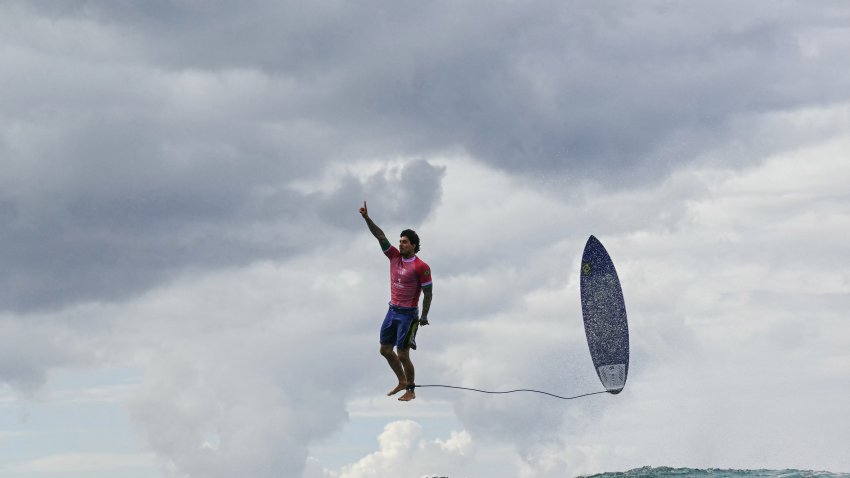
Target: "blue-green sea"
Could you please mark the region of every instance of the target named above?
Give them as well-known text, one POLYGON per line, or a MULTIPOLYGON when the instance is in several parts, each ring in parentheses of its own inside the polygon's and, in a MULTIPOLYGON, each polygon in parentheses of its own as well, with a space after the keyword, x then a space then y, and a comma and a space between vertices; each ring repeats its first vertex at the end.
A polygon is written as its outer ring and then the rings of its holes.
POLYGON ((704 469, 657 467, 642 467, 623 472, 610 472, 586 476, 582 478, 768 478, 850 478, 850 473, 842 473, 822 471, 800 470, 787 469, 783 470, 767 470, 763 469, 753 470, 719 469, 704 469))

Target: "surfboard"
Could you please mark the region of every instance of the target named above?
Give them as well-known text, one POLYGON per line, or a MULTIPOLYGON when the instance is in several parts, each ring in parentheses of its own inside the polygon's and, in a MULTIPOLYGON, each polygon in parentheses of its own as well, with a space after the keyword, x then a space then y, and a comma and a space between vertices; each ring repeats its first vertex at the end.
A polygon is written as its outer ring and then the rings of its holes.
POLYGON ((580 273, 580 290, 584 328, 591 357, 598 376, 606 390, 613 394, 618 394, 624 388, 629 369, 629 336, 625 305, 621 286, 613 262, 605 248, 597 238, 591 235, 584 248, 580 273))

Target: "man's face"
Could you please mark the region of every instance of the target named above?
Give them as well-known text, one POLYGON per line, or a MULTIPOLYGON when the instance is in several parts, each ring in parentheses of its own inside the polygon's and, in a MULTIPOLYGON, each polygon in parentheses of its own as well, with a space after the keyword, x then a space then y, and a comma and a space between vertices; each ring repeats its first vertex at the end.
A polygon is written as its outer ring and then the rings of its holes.
POLYGON ((413 244, 409 240, 406 236, 401 236, 399 240, 399 252, 404 256, 408 256, 414 254, 414 250, 415 248, 413 244))

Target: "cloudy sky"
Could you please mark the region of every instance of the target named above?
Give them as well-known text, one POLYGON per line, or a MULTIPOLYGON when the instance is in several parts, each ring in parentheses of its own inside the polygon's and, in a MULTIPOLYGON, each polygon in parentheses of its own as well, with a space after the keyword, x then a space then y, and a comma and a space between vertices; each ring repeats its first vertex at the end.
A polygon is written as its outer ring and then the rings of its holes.
POLYGON ((844 2, 315 1, 21 1, 0 2, 0 476, 11 478, 299 477, 338 478, 449 476, 556 477, 651 466, 815 469, 850 472, 850 326, 850 189, 850 7, 844 2), (388 297, 387 262, 356 211, 365 199, 375 221, 393 238, 406 227, 416 228, 435 279, 431 324, 420 332, 415 354, 418 382, 501 390, 532 387, 567 396, 601 390, 585 345, 578 294, 579 259, 588 235, 600 237, 617 264, 629 314, 632 357, 625 392, 566 401, 535 394, 487 395, 432 387, 406 405, 383 395, 395 379, 378 353, 377 335, 388 297))

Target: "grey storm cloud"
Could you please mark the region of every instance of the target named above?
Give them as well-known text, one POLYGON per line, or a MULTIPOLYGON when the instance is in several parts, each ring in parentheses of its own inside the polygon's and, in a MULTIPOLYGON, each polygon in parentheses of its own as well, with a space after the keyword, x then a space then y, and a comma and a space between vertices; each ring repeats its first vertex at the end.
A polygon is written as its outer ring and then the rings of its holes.
POLYGON ((405 165, 388 178, 380 172, 363 182, 351 176, 347 177, 340 187, 328 193, 302 194, 282 186, 269 195, 253 194, 250 187, 244 193, 205 191, 202 178, 199 190, 181 190, 179 186, 155 183, 130 184, 136 191, 76 191, 55 211, 18 214, 14 202, 6 202, 4 223, 0 235, 5 246, 0 254, 6 267, 0 275, 2 305, 13 310, 52 307, 78 300, 117 300, 146 289, 186 268, 226 267, 264 258, 282 258, 316 246, 321 230, 330 234, 341 227, 349 232, 363 227, 355 209, 365 197, 375 197, 386 221, 422 221, 439 198, 442 169, 418 159, 405 165))
MULTIPOLYGON (((711 197, 710 178, 676 176, 701 160, 734 173, 785 147, 800 150, 827 130, 846 126, 836 115, 799 128, 807 109, 845 107, 850 97, 847 62, 849 8, 845 2, 719 2, 437 1, 431 2, 73 1, 8 1, 0 6, 0 352, 0 381, 19 391, 38 390, 53 370, 131 362, 145 369, 144 384, 130 406, 130 415, 153 451, 177 472, 200 476, 298 476, 312 444, 329 436, 346 421, 346 401, 391 377, 378 356, 373 320, 380 319, 386 292, 386 264, 356 211, 365 199, 375 220, 389 234, 425 223, 423 256, 436 270, 435 325, 423 335, 422 378, 495 389, 524 386, 568 394, 589 370, 577 310, 564 285, 587 233, 605 234, 623 274, 636 324, 635 369, 651 385, 662 354, 699 348, 680 312, 687 306, 705 324, 724 314, 735 345, 743 345, 735 284, 725 274, 775 255, 789 285, 752 296, 768 304, 795 285, 797 264, 781 258, 786 232, 799 233, 798 243, 823 226, 814 215, 804 230, 774 228, 781 217, 799 218, 813 203, 774 201, 801 196, 793 190, 767 191, 776 211, 743 211, 737 202, 717 204, 688 236, 695 199, 711 197), (641 263, 660 254, 657 239, 639 249, 647 229, 669 241, 673 260, 641 263), (339 257, 360 241, 375 255, 342 264, 339 257), (728 232, 745 234, 744 224, 762 234, 744 251, 728 232), (705 263, 722 293, 719 300, 700 287, 705 263), (722 248, 735 253, 726 269, 712 261, 722 248), (475 177, 484 170, 505 180, 475 177), (445 214, 432 214, 449 197, 445 214), (677 293, 685 283, 693 297, 677 293)), ((454 411, 471 433, 515 443, 527 462, 562 433, 575 414, 590 431, 604 414, 616 413, 637 435, 643 415, 597 403, 556 410, 464 395, 454 411)), ((687 359, 665 370, 700 381, 687 359)), ((788 326, 770 332, 792 343, 799 327, 788 317, 788 326)), ((837 286, 826 299, 840 311, 846 302, 837 286)), ((735 371, 750 349, 739 347, 728 361, 735 371)), ((801 295, 787 309, 805 314, 809 298, 801 295)), ((679 400, 679 416, 691 417, 688 400, 679 400)), ((843 207, 831 219, 844 225, 843 207)), ((581 427, 565 432, 584 437, 581 427)))
POLYGON ((124 33, 126 53, 144 63, 168 69, 232 70, 257 69, 291 83, 298 94, 284 102, 287 112, 331 128, 336 148, 418 154, 457 145, 493 165, 519 172, 558 170, 605 179, 648 178, 687 161, 711 142, 734 135, 734 120, 747 116, 848 98, 845 62, 836 60, 846 42, 829 38, 850 13, 842 3, 830 2, 811 10, 791 1, 741 5, 731 2, 674 6, 664 2, 636 5, 607 2, 469 2, 332 4, 327 2, 270 4, 256 1, 236 5, 219 2, 201 5, 187 2, 80 2, 42 8, 51 15, 93 22, 124 33))
POLYGON ((350 175, 332 192, 303 194, 287 189, 291 181, 318 176, 330 164, 361 160, 430 156, 458 149, 489 165, 519 174, 587 176, 617 187, 664 176, 724 139, 755 142, 768 149, 781 138, 751 138, 758 132, 737 131, 735 126, 753 116, 850 98, 843 52, 847 42, 833 33, 850 14, 841 2, 826 3, 814 10, 795 3, 672 5, 663 1, 641 6, 606 2, 431 2, 304 3, 268 2, 75 2, 12 2, 4 4, 0 138, 0 238, 3 242, 0 309, 25 310, 86 300, 114 300, 139 292, 189 267, 212 268, 289 255, 310 245, 317 231, 354 230, 356 217, 347 216, 353 204, 372 197, 391 205, 384 217, 391 221, 421 221, 438 199, 441 172, 423 160, 413 162, 392 180, 378 174, 364 182, 350 175))

